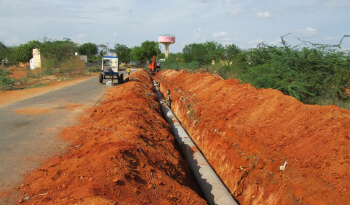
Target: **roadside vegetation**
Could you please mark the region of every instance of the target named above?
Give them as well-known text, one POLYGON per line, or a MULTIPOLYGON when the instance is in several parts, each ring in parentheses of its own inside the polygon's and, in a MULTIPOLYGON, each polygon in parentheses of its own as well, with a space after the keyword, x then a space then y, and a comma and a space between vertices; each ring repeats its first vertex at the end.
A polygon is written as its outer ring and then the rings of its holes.
MULTIPOLYGON (((281 46, 269 45, 262 43, 255 48, 244 51, 234 44, 222 45, 213 41, 202 43, 193 43, 185 46, 181 53, 170 54, 168 59, 162 62, 162 69, 183 69, 191 72, 202 71, 208 71, 220 75, 225 79, 232 78, 240 79, 242 83, 249 83, 258 88, 272 88, 277 89, 286 94, 292 96, 305 103, 325 105, 334 104, 349 109, 350 81, 350 60, 349 51, 341 51, 341 42, 350 35, 345 35, 338 45, 326 45, 300 41, 302 45, 294 46, 289 45, 281 36, 281 46)), ((101 58, 105 55, 117 54, 120 63, 138 67, 147 67, 153 55, 157 56, 157 60, 164 59, 164 53, 161 52, 159 43, 154 41, 145 41, 139 46, 129 48, 125 45, 117 43, 112 49, 103 44, 86 43, 81 45, 73 42, 69 39, 57 40, 51 40, 45 38, 43 42, 33 41, 14 47, 7 47, 0 42, 0 57, 1 63, 0 78, 1 90, 5 90, 16 81, 8 77, 9 71, 5 70, 7 66, 18 65, 22 62, 28 62, 32 57, 32 48, 38 48, 43 56, 42 68, 40 72, 33 72, 28 70, 27 77, 34 78, 46 75, 80 72, 100 72, 101 58), (87 55, 88 62, 85 69, 77 69, 78 65, 72 63, 76 52, 82 55, 87 55)))
POLYGON ((7 90, 9 85, 13 84, 14 82, 15 84, 15 81, 9 77, 8 76, 8 71, 4 70, 5 69, 0 69, 0 90, 7 90))
POLYGON ((334 104, 344 108, 350 109, 349 101, 350 77, 350 57, 348 51, 342 51, 339 49, 341 45, 330 45, 314 44, 309 42, 305 42, 300 46, 291 47, 282 37, 282 46, 278 47, 261 43, 257 48, 246 50, 241 50, 235 44, 223 46, 215 42, 207 42, 199 44, 192 44, 184 46, 183 53, 171 54, 167 60, 162 64, 162 68, 171 69, 184 69, 190 71, 207 71, 218 74, 225 79, 232 78, 240 79, 243 84, 245 82, 253 85, 258 88, 272 88, 277 89, 286 94, 294 97, 307 104, 312 104, 327 105, 334 104))

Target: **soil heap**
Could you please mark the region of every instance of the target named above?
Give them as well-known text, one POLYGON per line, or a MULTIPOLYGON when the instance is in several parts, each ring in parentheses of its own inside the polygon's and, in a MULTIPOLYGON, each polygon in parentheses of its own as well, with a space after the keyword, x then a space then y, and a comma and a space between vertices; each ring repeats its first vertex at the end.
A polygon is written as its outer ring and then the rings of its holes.
POLYGON ((172 109, 188 132, 231 192, 242 204, 348 204, 350 199, 350 111, 334 106, 305 105, 294 98, 272 89, 257 89, 248 84, 240 84, 238 80, 224 80, 217 76, 206 73, 198 73, 192 74, 182 71, 166 70, 156 76, 163 94, 169 89, 173 98, 172 109))
POLYGON ((48 161, 41 167, 37 169, 27 177, 25 183, 19 188, 26 194, 20 202, 26 204, 170 204, 206 204, 206 202, 196 191, 200 192, 190 173, 189 168, 176 147, 175 140, 171 133, 170 127, 161 116, 159 105, 153 92, 150 77, 145 71, 134 73, 136 80, 130 81, 117 87, 112 87, 107 93, 104 101, 90 110, 88 115, 82 116, 80 124, 66 129, 61 133, 63 138, 72 142, 72 146, 68 149, 66 153, 48 161))

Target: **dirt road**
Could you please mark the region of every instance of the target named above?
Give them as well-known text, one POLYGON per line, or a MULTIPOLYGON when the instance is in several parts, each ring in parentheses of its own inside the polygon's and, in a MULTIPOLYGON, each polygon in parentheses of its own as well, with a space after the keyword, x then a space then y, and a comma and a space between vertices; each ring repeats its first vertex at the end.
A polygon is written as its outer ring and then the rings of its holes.
MULTIPOLYGON (((26 173, 30 172, 40 164, 47 158, 62 151, 70 144, 58 138, 57 135, 62 128, 76 123, 76 119, 84 110, 91 106, 105 93, 107 86, 98 84, 97 76, 89 79, 75 81, 31 90, 24 90, 18 91, 16 95, 4 102, 0 109, 0 172, 0 192, 20 185, 23 178, 26 173)), ((0 204, 6 204, 10 202, 11 198, 0 198, 0 204)), ((3 100, 9 93, 3 93, 3 100)), ((13 193, 11 197, 18 199, 13 193)))

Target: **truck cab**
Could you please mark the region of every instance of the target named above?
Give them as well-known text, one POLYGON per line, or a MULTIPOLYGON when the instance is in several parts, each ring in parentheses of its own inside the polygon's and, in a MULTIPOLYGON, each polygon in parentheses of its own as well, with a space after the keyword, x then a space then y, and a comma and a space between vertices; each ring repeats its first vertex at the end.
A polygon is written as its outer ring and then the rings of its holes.
POLYGON ((111 79, 111 80, 113 84, 113 79, 118 79, 118 84, 120 84, 124 81, 123 76, 123 74, 120 74, 119 71, 119 66, 118 57, 116 56, 103 56, 102 61, 101 72, 99 76, 99 83, 103 83, 103 80, 106 79, 111 79))

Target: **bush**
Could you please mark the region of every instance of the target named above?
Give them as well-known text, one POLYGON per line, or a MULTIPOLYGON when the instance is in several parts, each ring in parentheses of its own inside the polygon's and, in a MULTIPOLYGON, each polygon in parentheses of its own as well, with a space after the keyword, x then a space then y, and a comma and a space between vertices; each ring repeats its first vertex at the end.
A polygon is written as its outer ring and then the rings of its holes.
POLYGON ((0 88, 1 90, 5 90, 13 84, 15 83, 15 81, 7 76, 8 72, 6 70, 2 69, 0 69, 0 88))
MULTIPOLYGON (((226 46, 225 51, 227 57, 219 61, 216 59, 215 65, 210 65, 208 58, 206 61, 206 66, 195 60, 196 55, 190 55, 198 44, 192 44, 186 48, 187 56, 184 54, 187 59, 186 63, 180 62, 173 59, 166 60, 165 68, 176 69, 183 69, 191 71, 197 70, 201 67, 206 67, 208 71, 218 74, 225 79, 230 78, 239 78, 242 82, 246 82, 251 84, 258 88, 272 88, 277 89, 286 94, 292 96, 305 103, 312 104, 333 104, 345 107, 347 101, 349 103, 349 97, 344 94, 345 89, 350 87, 350 58, 349 53, 344 52, 340 52, 325 46, 314 47, 316 46, 298 48, 296 47, 292 48, 286 44, 282 37, 283 46, 279 47, 260 44, 257 48, 245 51, 240 50, 234 46, 230 47, 226 46), (233 55, 228 55, 228 48, 230 48, 233 55)), ((214 48, 213 53, 217 50, 214 48)))

